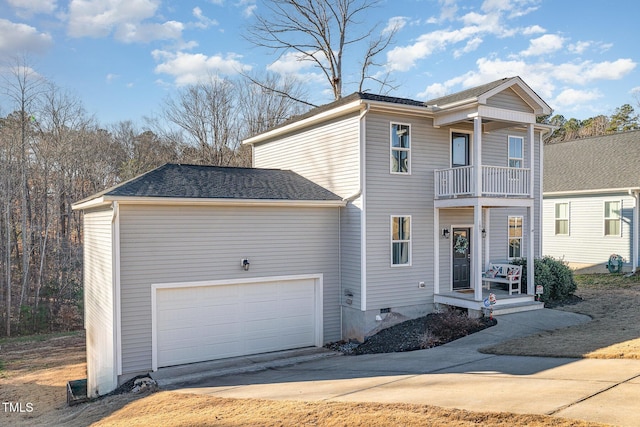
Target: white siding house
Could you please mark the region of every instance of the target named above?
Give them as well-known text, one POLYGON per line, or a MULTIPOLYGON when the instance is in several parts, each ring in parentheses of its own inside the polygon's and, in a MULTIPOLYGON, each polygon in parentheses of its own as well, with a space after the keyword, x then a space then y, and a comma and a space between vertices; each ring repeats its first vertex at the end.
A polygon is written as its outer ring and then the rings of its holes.
POLYGON ((548 145, 545 149, 543 230, 544 254, 562 259, 575 269, 582 272, 607 272, 607 262, 612 255, 619 255, 624 260, 623 271, 635 271, 640 261, 638 232, 640 185, 640 130, 570 141, 548 145))
MULTIPOLYGON (((551 128, 535 123, 538 116, 551 113, 547 104, 518 77, 506 78, 428 102, 362 93, 356 93, 316 109, 244 141, 252 147, 254 168, 228 168, 169 164, 75 204, 74 208, 85 212, 85 286, 87 298, 88 376, 89 395, 105 394, 130 377, 166 366, 297 347, 316 346, 341 339, 365 340, 372 331, 388 325, 385 318, 413 318, 432 312, 439 303, 468 309, 470 314, 480 315, 489 292, 483 288, 483 272, 490 262, 527 257, 528 263, 541 254, 542 197, 541 192, 542 138, 551 128)), ((514 295, 503 291, 497 306, 536 309, 533 268, 528 268, 528 286, 514 295)))

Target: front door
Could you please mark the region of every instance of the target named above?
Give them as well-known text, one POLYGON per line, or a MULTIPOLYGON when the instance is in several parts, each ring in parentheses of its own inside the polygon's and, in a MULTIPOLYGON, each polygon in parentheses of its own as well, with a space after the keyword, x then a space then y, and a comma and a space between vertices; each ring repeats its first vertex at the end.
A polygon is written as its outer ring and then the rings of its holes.
POLYGON ((453 249, 453 289, 470 289, 470 242, 471 228, 454 228, 453 231, 452 241, 453 249))

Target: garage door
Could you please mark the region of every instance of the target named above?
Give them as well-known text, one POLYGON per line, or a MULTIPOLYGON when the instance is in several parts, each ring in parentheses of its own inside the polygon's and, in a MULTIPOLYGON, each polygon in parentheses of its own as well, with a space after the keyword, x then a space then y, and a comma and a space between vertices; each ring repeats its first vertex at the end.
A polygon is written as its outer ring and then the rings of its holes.
POLYGON ((316 278, 286 279, 271 279, 252 282, 231 283, 217 282, 154 287, 155 297, 154 334, 154 368, 288 349, 321 345, 321 325, 321 289, 321 281, 316 278))

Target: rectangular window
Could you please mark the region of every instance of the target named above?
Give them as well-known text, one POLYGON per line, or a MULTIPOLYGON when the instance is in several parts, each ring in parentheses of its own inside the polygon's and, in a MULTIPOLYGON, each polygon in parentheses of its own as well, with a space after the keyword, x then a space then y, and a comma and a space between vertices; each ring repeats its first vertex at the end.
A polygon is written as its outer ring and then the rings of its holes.
POLYGON ((620 205, 620 201, 612 201, 610 202, 605 202, 604 207, 604 236, 621 236, 621 224, 620 205))
POLYGON ((524 164, 523 149, 523 145, 524 141, 523 137, 508 136, 508 141, 509 145, 508 150, 508 166, 514 168, 522 168, 524 164))
POLYGON ((461 167, 470 165, 470 135, 465 133, 453 132, 451 135, 451 163, 452 167, 461 167))
POLYGON ((569 235, 569 203, 555 203, 555 235, 569 235))
POLYGON ((523 232, 522 234, 523 226, 523 216, 509 216, 508 221, 508 242, 509 240, 508 257, 511 258, 518 258, 522 257, 522 253, 521 248, 522 248, 523 232))
POLYGON ((391 216, 391 247, 392 257, 391 262, 392 266, 397 266, 410 265, 411 261, 411 216, 391 216))
POLYGON ((391 156, 391 173, 406 174, 410 174, 410 125, 403 124, 391 123, 391 130, 390 144, 391 156))

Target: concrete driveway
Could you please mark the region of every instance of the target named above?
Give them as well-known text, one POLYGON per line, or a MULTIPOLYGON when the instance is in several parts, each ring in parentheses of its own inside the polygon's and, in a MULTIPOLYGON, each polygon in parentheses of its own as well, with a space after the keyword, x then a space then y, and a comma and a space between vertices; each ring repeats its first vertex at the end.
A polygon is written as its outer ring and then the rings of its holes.
POLYGON ((162 369, 152 375, 163 388, 182 392, 207 394, 219 397, 320 401, 328 400, 358 402, 408 403, 424 404, 477 411, 508 412, 549 415, 626 426, 640 426, 640 361, 526 357, 481 354, 477 349, 513 338, 587 322, 589 317, 555 310, 545 309, 499 316, 496 326, 437 348, 412 352, 354 356, 341 356, 319 349, 288 352, 162 369))

